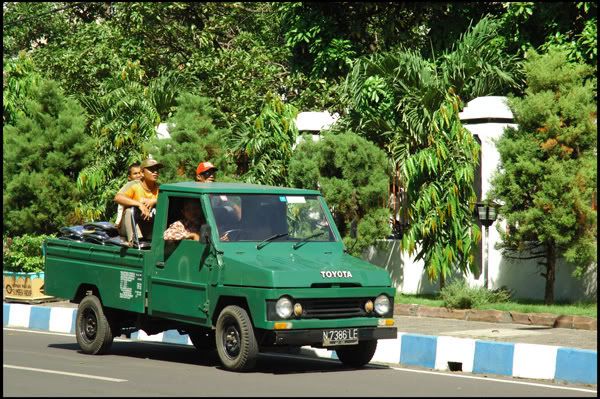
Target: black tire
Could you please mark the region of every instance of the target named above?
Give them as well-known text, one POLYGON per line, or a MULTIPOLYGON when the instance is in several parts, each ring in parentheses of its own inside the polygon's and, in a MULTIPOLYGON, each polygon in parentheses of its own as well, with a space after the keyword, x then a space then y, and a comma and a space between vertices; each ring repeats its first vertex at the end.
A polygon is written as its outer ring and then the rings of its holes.
POLYGON ((112 344, 113 340, 113 333, 109 322, 103 311, 102 305, 97 297, 93 295, 87 295, 81 301, 78 308, 76 322, 76 338, 77 342, 84 353, 97 355, 106 353, 112 344))
POLYGON ((255 336, 251 320, 247 313, 242 307, 231 305, 224 308, 219 315, 216 325, 216 341, 217 351, 222 364, 226 369, 234 371, 246 371, 252 369, 256 362, 259 350, 255 336))
POLYGON ((370 362, 377 348, 377 340, 370 340, 368 341, 362 341, 355 345, 344 348, 336 349, 337 356, 341 362, 345 365, 356 368, 359 368, 370 362))
POLYGON ((216 349, 215 335, 214 331, 204 330, 198 330, 196 331, 192 331, 188 332, 191 341, 195 348, 200 351, 208 351, 216 349))

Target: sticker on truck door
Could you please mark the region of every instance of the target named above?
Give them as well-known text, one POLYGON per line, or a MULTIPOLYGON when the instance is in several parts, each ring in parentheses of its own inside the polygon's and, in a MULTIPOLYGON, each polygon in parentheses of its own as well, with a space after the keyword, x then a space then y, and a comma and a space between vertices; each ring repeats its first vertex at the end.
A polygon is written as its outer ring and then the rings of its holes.
POLYGON ((128 299, 137 298, 142 296, 142 273, 131 272, 125 271, 120 271, 120 291, 119 298, 124 299, 128 299))

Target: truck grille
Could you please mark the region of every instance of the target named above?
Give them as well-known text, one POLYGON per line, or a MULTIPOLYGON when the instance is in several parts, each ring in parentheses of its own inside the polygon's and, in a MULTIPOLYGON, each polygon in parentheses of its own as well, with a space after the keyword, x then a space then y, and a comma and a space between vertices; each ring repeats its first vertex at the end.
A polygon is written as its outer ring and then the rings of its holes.
POLYGON ((304 299, 298 302, 302 303, 303 311, 302 318, 309 318, 328 319, 366 316, 367 314, 364 309, 364 305, 368 298, 324 298, 322 299, 304 299))

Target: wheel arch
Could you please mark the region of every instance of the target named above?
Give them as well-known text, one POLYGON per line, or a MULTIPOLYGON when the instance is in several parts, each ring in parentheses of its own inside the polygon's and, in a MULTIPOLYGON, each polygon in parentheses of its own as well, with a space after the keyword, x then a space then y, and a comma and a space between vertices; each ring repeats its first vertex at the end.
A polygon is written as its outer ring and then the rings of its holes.
POLYGON ((81 283, 77 289, 74 297, 71 302, 80 303, 83 298, 87 295, 92 294, 90 295, 95 295, 99 299, 101 304, 103 304, 102 298, 99 290, 96 285, 87 283, 81 283))
POLYGON ((244 309, 248 314, 254 326, 254 322, 247 299, 245 297, 237 296, 220 296, 212 314, 211 321, 213 326, 215 326, 220 313, 225 307, 232 305, 236 305, 244 309))

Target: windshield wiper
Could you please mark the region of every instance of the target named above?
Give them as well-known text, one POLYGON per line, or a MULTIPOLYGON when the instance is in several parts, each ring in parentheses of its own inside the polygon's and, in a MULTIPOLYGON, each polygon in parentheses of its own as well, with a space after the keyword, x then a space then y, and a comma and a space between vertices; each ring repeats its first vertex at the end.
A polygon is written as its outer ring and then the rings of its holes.
POLYGON ((260 249, 273 240, 288 235, 288 233, 280 233, 271 236, 262 241, 258 244, 256 246, 256 250, 260 249))
POLYGON ((301 245, 302 244, 306 242, 310 239, 322 235, 326 233, 326 231, 322 231, 317 233, 316 233, 302 239, 300 241, 293 245, 293 249, 296 249, 300 247, 301 245))

